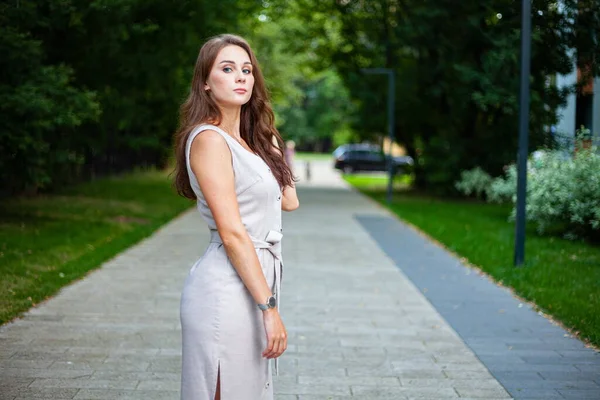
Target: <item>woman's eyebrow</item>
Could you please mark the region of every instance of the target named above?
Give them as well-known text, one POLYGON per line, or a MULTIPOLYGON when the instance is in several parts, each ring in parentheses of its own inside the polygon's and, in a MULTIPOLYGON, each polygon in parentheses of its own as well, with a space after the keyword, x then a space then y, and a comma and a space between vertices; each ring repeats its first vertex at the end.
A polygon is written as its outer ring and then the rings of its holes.
MULTIPOLYGON (((234 64, 235 66, 235 62, 230 60, 224 60, 219 63, 220 64, 227 63, 234 64)), ((252 63, 248 61, 243 63, 245 64, 243 65, 249 64, 247 65, 252 65, 252 63)))

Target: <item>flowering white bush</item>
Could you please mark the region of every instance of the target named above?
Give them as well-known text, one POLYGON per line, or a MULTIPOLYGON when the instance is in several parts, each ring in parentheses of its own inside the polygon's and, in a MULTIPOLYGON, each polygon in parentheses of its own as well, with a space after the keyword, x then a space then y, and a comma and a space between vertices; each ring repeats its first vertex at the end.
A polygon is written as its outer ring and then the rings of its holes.
MULTIPOLYGON (((539 232, 542 233, 552 226, 562 227, 569 237, 588 235, 593 231, 600 232, 600 157, 595 148, 578 150, 574 157, 570 157, 563 151, 549 151, 529 161, 527 187, 527 218, 535 223, 539 232)), ((489 201, 500 202, 512 201, 516 203, 516 188, 517 176, 516 165, 507 166, 506 176, 493 179, 484 190, 489 201)), ((514 218, 515 209, 510 216, 514 218)), ((462 187, 458 182, 457 188, 462 187)))
POLYGON ((578 151, 574 158, 565 160, 561 152, 554 152, 549 155, 542 165, 531 177, 528 182, 527 199, 527 210, 528 218, 536 222, 539 231, 543 232, 548 226, 557 223, 565 224, 569 229, 570 233, 583 234, 592 230, 600 230, 600 155, 589 149, 578 151))
POLYGON ((517 172, 516 164, 512 164, 507 166, 505 172, 505 177, 498 177, 494 179, 486 190, 487 198, 489 202, 503 203, 513 201, 511 202, 516 202, 517 172))
POLYGON ((492 181, 492 177, 480 167, 477 167, 471 170, 461 172, 461 180, 455 183, 456 189, 467 196, 474 194, 479 198, 481 198, 488 188, 492 181))

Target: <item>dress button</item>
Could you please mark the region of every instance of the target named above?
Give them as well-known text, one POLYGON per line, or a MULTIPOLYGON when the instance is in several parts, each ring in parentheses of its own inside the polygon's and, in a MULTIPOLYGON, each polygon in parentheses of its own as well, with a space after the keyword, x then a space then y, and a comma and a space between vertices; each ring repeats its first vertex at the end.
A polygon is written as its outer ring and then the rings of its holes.
POLYGON ((277 199, 278 201, 281 200, 281 196, 278 196, 277 199))
POLYGON ((265 388, 268 388, 269 387, 269 383, 268 381, 265 385, 265 388))

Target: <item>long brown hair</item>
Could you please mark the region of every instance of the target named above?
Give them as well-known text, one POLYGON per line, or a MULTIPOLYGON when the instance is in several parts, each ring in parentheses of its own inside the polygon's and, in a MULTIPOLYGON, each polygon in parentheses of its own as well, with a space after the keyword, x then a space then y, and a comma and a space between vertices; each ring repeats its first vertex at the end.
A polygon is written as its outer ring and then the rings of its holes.
POLYGON ((196 63, 190 92, 188 97, 180 108, 180 121, 179 128, 175 135, 175 174, 174 185, 177 191, 181 196, 191 199, 196 199, 196 195, 192 190, 186 165, 186 145, 188 137, 194 128, 204 123, 211 123, 217 125, 221 122, 222 116, 219 108, 208 92, 204 90, 204 86, 219 52, 226 46, 233 45, 243 48, 247 53, 253 66, 254 86, 250 100, 241 107, 240 134, 250 148, 264 160, 269 167, 282 188, 291 185, 294 180, 291 170, 284 160, 283 150, 284 144, 282 137, 274 126, 274 114, 270 105, 264 79, 255 56, 248 43, 241 37, 229 34, 224 34, 213 37, 204 44, 200 50, 196 63), (277 142, 278 150, 274 152, 273 139, 277 142))

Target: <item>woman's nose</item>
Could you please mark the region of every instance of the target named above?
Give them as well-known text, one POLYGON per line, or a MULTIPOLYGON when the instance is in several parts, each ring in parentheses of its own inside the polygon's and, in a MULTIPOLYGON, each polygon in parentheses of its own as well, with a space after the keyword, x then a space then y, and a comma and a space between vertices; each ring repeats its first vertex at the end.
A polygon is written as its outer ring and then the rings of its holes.
POLYGON ((247 80, 246 79, 244 75, 240 73, 241 74, 238 74, 236 81, 239 82, 243 83, 247 80))

